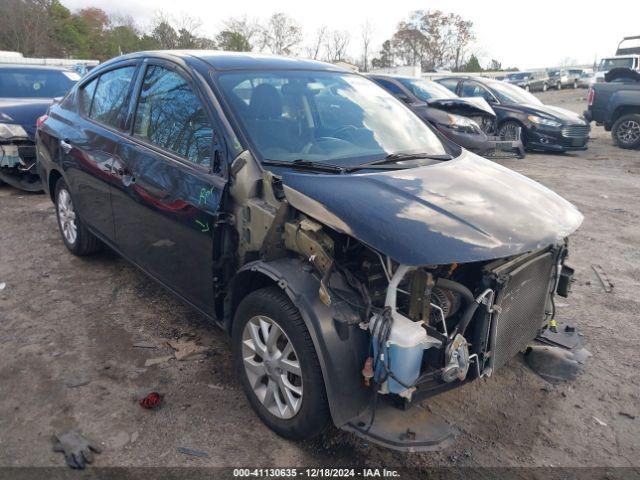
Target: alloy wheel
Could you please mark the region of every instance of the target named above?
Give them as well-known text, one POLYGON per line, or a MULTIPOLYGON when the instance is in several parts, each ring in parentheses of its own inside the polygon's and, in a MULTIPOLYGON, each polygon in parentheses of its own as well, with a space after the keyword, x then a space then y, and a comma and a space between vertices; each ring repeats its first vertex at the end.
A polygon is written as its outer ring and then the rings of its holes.
POLYGON ((519 139, 518 130, 518 126, 513 123, 509 122, 501 126, 498 132, 499 137, 503 140, 510 141, 514 141, 519 139))
POLYGON ((632 144, 640 140, 640 123, 634 120, 626 120, 618 127, 617 136, 620 141, 627 144, 632 144))
POLYGON ((272 319, 265 316, 259 315, 251 318, 244 327, 242 337, 242 353, 243 365, 250 385, 257 398, 270 413, 281 419, 288 419, 294 417, 298 412, 302 404, 303 390, 302 373, 298 355, 291 341, 281 327, 272 319))
POLYGON ((58 217, 62 232, 66 241, 71 245, 75 244, 77 236, 76 213, 69 193, 65 188, 59 191, 57 204, 58 210, 58 217))

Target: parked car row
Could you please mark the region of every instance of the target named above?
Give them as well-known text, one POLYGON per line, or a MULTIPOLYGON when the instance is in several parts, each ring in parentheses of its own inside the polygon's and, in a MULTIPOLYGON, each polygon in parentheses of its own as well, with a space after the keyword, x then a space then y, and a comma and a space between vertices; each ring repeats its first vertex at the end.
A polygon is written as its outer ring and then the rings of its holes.
POLYGON ((525 92, 512 85, 468 78, 440 80, 452 92, 473 99, 464 101, 429 84, 408 85, 413 96, 436 89, 444 101, 421 100, 440 113, 419 117, 400 100, 362 75, 320 62, 278 57, 214 52, 144 52, 117 57, 92 70, 40 119, 36 134, 37 167, 44 189, 54 203, 62 241, 72 255, 88 255, 107 245, 229 332, 236 372, 251 406, 266 425, 285 438, 300 439, 319 434, 329 422, 381 445, 400 450, 433 450, 454 440, 448 423, 411 406, 432 395, 499 372, 510 359, 545 331, 547 341, 554 342, 554 296, 567 296, 573 271, 566 265, 568 238, 582 223, 582 215, 573 205, 538 183, 462 148, 440 132, 471 124, 461 113, 498 119, 498 129, 522 120, 531 145, 545 145, 541 138, 563 139, 562 128, 574 126, 574 118, 536 103, 526 110, 516 103, 532 102, 525 92))

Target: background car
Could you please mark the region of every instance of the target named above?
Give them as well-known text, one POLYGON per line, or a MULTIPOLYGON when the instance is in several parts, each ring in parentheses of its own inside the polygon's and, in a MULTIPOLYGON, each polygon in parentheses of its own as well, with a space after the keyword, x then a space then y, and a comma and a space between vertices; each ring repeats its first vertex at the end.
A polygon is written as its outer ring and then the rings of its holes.
POLYGON ((504 81, 520 87, 527 91, 545 91, 549 88, 550 82, 548 75, 545 71, 536 71, 534 72, 515 72, 507 75, 504 81))
POLYGON ((568 110, 543 104, 538 98, 520 88, 505 82, 479 77, 447 77, 435 80, 462 97, 482 97, 491 105, 498 117, 498 134, 505 139, 513 139, 519 127, 522 132, 522 141, 526 149, 533 150, 562 152, 572 150, 583 150, 587 148, 590 129, 588 123, 578 115, 568 110))
POLYGON ((433 81, 414 77, 382 75, 369 75, 368 77, 404 103, 425 122, 431 125, 452 141, 469 150, 487 157, 512 156, 524 157, 524 149, 521 140, 505 141, 496 136, 496 114, 488 103, 480 97, 461 98, 443 86, 433 81))
POLYGON ((36 120, 44 114, 55 99, 64 96, 80 77, 76 72, 64 68, 20 65, 0 65, 0 152, 0 180, 13 186, 28 191, 41 191, 42 186, 35 167, 35 142, 36 120))
POLYGON ((563 88, 578 88, 578 81, 583 70, 577 69, 552 69, 548 71, 550 86, 559 90, 563 88))

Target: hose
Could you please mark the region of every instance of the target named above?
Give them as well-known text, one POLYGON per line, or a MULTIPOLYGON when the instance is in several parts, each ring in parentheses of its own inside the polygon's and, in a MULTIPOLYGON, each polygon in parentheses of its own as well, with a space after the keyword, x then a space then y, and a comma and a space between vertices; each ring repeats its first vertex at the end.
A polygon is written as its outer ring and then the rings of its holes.
POLYGON ((461 319, 458 324, 454 329, 450 337, 453 338, 459 333, 464 336, 464 334, 479 305, 472 293, 467 287, 455 281, 443 278, 438 278, 434 286, 449 290, 459 293, 465 300, 467 305, 461 319))

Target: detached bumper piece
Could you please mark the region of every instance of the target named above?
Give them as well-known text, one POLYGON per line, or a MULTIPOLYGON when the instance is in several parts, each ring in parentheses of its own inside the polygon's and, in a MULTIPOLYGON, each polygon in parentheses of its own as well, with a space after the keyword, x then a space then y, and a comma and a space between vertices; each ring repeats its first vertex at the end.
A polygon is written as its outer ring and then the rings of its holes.
POLYGON ((444 449, 454 441, 454 433, 450 426, 442 419, 420 406, 416 406, 408 410, 401 410, 395 407, 384 398, 379 398, 373 415, 373 405, 358 417, 340 428, 354 433, 358 436, 373 443, 395 450, 409 452, 436 451, 444 449))
POLYGON ((488 149, 481 155, 490 159, 509 158, 516 158, 521 159, 525 157, 525 151, 523 143, 520 139, 514 140, 504 140, 497 136, 488 136, 488 149))
POLYGON ((42 191, 42 185, 36 169, 36 156, 35 147, 32 142, 26 140, 20 143, 14 143, 0 144, 0 181, 4 182, 16 188, 27 191, 34 192, 42 191))

